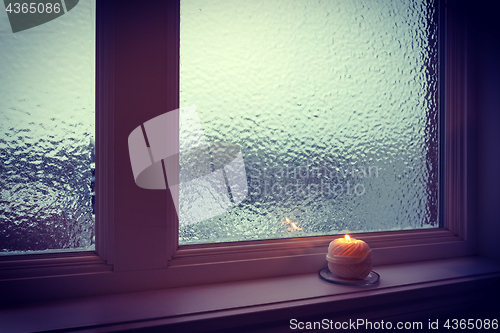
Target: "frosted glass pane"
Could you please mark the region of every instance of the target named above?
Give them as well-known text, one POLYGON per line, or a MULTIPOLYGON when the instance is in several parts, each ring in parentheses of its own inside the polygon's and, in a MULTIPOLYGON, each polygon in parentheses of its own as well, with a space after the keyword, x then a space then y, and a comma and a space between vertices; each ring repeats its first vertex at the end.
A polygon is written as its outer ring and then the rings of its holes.
POLYGON ((182 205, 190 205, 190 197, 180 195, 180 244, 219 242, 335 234, 438 227, 438 55, 436 11, 434 1, 377 1, 373 0, 339 1, 226 1, 182 0, 180 38, 180 106, 195 104, 208 145, 223 141, 241 147, 249 191, 243 201, 221 214, 193 224, 182 213, 182 205))
POLYGON ((0 11, 0 182, 0 253, 7 254, 21 253, 26 251, 87 250, 93 249, 94 223, 91 186, 93 165, 94 112, 95 30, 95 1, 83 0, 78 2, 66 1, 67 8, 61 8, 61 15, 47 22, 28 29, 13 33, 8 16, 3 7, 0 11))

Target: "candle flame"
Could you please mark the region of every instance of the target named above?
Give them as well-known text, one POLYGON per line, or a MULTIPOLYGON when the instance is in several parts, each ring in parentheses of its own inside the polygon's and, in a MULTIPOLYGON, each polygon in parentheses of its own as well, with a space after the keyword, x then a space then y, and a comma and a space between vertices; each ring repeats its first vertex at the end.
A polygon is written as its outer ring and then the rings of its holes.
POLYGON ((296 223, 291 221, 287 218, 285 219, 287 220, 280 223, 285 224, 289 224, 292 226, 287 228, 288 231, 303 230, 303 228, 298 227, 296 223))
POLYGON ((348 241, 352 240, 351 239, 349 235, 347 233, 345 236, 345 240, 348 241))

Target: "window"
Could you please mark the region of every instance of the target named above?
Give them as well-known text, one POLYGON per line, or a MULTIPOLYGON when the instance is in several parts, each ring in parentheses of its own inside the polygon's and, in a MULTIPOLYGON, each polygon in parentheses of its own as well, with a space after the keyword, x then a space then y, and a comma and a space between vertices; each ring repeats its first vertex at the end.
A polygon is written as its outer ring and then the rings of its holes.
MULTIPOLYGON (((132 130, 144 122, 170 110, 177 109, 179 104, 179 2, 153 1, 144 6, 122 2, 99 1, 97 5, 97 53, 96 86, 97 95, 96 150, 96 201, 97 237, 95 253, 54 256, 22 257, 1 261, 1 283, 13 301, 49 299, 162 288, 315 272, 324 265, 326 248, 332 236, 183 246, 178 245, 178 225, 173 199, 168 191, 154 191, 138 188, 134 181, 130 167, 127 139, 132 130)), ((463 32, 460 19, 450 11, 448 17, 449 38, 447 43, 446 82, 450 84, 445 92, 447 104, 446 123, 450 126, 446 132, 446 147, 445 228, 361 234, 357 236, 368 242, 372 249, 375 265, 469 255, 474 253, 474 229, 465 211, 471 203, 464 194, 467 183, 467 153, 466 128, 462 126, 466 112, 466 87, 454 83, 465 82, 463 32)))
POLYGON ((31 13, 17 13, 15 2, 5 2, 6 6, 0 12, 1 93, 0 106, 0 186, 1 190, 0 209, 0 255, 25 253, 80 250, 87 251, 94 249, 94 218, 92 210, 91 186, 94 133, 95 14, 94 1, 88 0, 72 6, 69 0, 65 7, 58 3, 31 3, 31 13), (7 3, 14 7, 9 12, 7 3))
POLYGON ((180 12, 180 106, 196 105, 197 114, 187 115, 188 111, 181 112, 181 150, 185 150, 184 142, 196 137, 194 130, 200 126, 210 151, 190 159, 181 153, 180 216, 180 244, 240 241, 410 229, 438 228, 439 112, 439 93, 438 10, 436 1, 346 1, 342 2, 236 1, 207 1, 182 0, 180 12), (215 163, 221 153, 219 142, 231 143, 240 147, 246 170, 240 172, 247 186, 237 192, 229 185, 232 201, 224 199, 225 186, 220 190, 208 181, 195 188, 182 180, 196 168, 215 163), (183 115, 191 120, 198 116, 201 125, 186 124, 183 115), (213 187, 209 194, 201 191, 213 187))

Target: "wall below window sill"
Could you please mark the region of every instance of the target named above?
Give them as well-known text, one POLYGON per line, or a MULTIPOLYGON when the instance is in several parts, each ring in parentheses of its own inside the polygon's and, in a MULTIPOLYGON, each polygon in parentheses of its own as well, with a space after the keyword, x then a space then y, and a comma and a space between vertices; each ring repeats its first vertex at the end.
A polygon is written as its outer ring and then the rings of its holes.
POLYGON ((381 277, 379 285, 370 287, 351 287, 332 284, 320 280, 317 274, 310 274, 161 290, 111 295, 23 305, 0 311, 1 328, 7 332, 28 332, 52 330, 67 330, 101 332, 136 329, 151 331, 166 329, 170 332, 183 331, 205 331, 227 329, 244 326, 262 329, 268 324, 273 332, 290 331, 289 324, 291 318, 313 318, 317 316, 333 320, 367 318, 395 318, 414 313, 428 313, 435 314, 443 309, 453 310, 468 305, 480 304, 487 298, 494 297, 500 283, 500 263, 481 257, 464 257, 393 265, 379 266, 374 269, 381 277))

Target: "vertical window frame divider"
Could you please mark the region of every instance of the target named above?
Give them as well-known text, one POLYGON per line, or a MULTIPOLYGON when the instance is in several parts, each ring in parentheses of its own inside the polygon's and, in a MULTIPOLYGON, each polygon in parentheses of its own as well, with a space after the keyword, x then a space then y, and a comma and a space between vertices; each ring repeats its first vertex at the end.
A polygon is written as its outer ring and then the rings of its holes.
POLYGON ((96 0, 96 97, 95 101, 96 109, 96 151, 95 155, 96 163, 95 173, 96 183, 96 198, 95 202, 96 216, 95 232, 96 236, 96 254, 109 265, 113 265, 114 251, 114 239, 113 235, 114 219, 114 179, 113 175, 114 163, 113 151, 114 141, 114 42, 115 33, 113 7, 109 2, 96 0))

